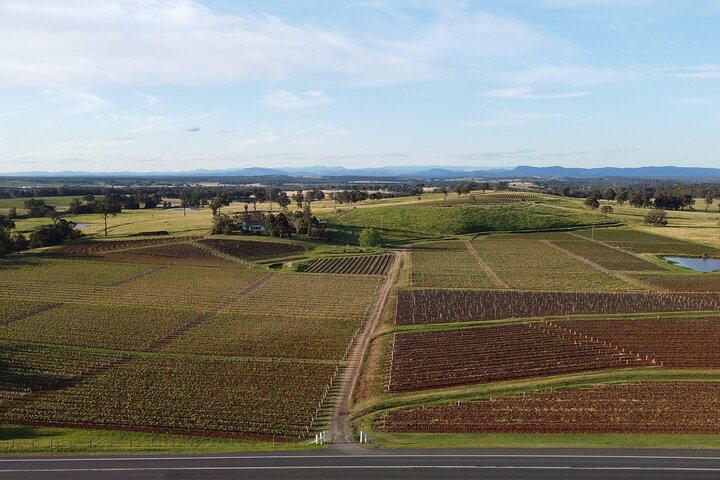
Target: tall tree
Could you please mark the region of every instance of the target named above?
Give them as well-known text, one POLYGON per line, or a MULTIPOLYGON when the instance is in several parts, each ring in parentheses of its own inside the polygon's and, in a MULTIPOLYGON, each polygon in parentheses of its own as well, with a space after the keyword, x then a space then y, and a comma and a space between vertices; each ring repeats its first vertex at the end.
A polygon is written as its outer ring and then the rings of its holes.
POLYGON ((108 231, 107 220, 108 216, 115 216, 120 213, 122 208, 121 203, 117 201, 117 199, 110 195, 106 195, 101 199, 95 202, 94 207, 96 212, 103 216, 104 224, 104 232, 105 236, 108 236, 108 231))

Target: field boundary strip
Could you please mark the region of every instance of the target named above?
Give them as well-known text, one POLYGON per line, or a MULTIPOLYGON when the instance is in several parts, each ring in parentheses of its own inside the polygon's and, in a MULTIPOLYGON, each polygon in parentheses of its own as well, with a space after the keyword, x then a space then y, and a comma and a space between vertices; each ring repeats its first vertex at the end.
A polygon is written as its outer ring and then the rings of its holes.
POLYGON ((30 318, 41 313, 48 311, 52 309, 57 308, 65 304, 67 302, 54 302, 35 309, 31 310, 27 312, 16 315, 0 321, 0 326, 6 326, 19 321, 30 318))
POLYGON ((201 242, 197 241, 192 241, 188 243, 210 254, 228 261, 235 263, 241 264, 249 267, 251 263, 240 258, 223 252, 201 242))
MULTIPOLYGON (((638 361, 643 359, 649 362, 653 366, 664 367, 664 362, 653 356, 642 354, 641 353, 619 345, 615 344, 608 340, 602 340, 602 346, 606 348, 611 348, 623 356, 634 356, 638 361)), ((601 341, 598 337, 587 335, 583 333, 560 325, 551 321, 547 321, 542 320, 541 324, 551 327, 562 334, 570 335, 573 339, 579 342, 588 341, 599 346, 601 341)))
POLYGON ((500 278, 492 269, 481 257, 472 245, 470 241, 466 239, 464 242, 466 247, 474 258, 481 269, 485 272, 495 285, 499 288, 509 288, 509 285, 500 278))
POLYGON ((648 284, 637 279, 616 271, 611 270, 589 259, 556 244, 549 240, 541 240, 539 241, 565 254, 570 257, 582 262, 595 269, 601 272, 614 277, 626 283, 644 290, 659 292, 659 293, 666 292, 667 290, 648 284))
POLYGON ((152 275, 168 268, 167 264, 162 266, 156 267, 129 277, 118 281, 108 286, 117 287, 125 285, 133 281, 152 275))
POLYGON ((165 347, 177 339, 182 337, 187 334, 230 306, 241 298, 246 296, 267 284, 274 276, 274 273, 268 273, 234 294, 228 297, 214 308, 200 314, 193 319, 189 321, 163 336, 153 341, 143 352, 149 353, 156 352, 165 347))
MULTIPOLYGON (((588 241, 599 244, 603 246, 611 249, 616 250, 617 248, 601 240, 596 239, 592 238, 588 238, 574 232, 570 232, 569 235, 570 235, 585 241, 588 241)), ((654 262, 653 262, 643 255, 625 248, 620 249, 622 252, 640 259, 653 265, 658 265, 654 262)))

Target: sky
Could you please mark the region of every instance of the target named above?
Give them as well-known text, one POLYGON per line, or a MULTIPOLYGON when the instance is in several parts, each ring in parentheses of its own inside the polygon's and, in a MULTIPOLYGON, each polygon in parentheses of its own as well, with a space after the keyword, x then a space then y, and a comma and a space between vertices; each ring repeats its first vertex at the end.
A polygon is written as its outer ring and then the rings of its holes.
POLYGON ((574 167, 667 165, 720 166, 720 0, 497 0, 493 1, 351 0, 205 0, 0 0, 0 173, 31 171, 152 171, 324 165, 352 168, 409 165, 454 166, 483 169, 521 165, 574 167))

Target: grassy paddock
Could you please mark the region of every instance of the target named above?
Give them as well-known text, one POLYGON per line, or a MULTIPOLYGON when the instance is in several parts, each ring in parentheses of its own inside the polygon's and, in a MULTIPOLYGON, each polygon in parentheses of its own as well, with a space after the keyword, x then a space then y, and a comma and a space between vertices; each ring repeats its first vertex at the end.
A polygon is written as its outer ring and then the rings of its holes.
POLYGON ((69 453, 95 454, 114 453, 196 453, 310 449, 319 447, 307 443, 269 442, 259 442, 234 439, 157 434, 106 430, 100 430, 17 425, 0 425, 0 455, 64 454, 69 453))
POLYGON ((720 449, 720 435, 672 434, 460 434, 445 434, 437 433, 427 434, 370 432, 372 443, 382 448, 630 448, 653 449, 720 449))

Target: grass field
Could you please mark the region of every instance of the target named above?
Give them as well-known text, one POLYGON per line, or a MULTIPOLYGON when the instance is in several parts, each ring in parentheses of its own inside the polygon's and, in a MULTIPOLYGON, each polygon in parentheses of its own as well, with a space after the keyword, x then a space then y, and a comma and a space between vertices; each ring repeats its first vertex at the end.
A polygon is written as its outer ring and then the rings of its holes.
POLYGON ((406 205, 369 208, 360 208, 346 207, 335 213, 324 213, 319 216, 333 227, 353 231, 371 227, 379 230, 386 241, 393 242, 403 242, 420 239, 440 238, 448 236, 477 233, 568 228, 608 222, 608 220, 600 215, 582 210, 560 209, 541 203, 526 203, 502 205, 460 205, 444 207, 434 203, 426 205, 406 205))

